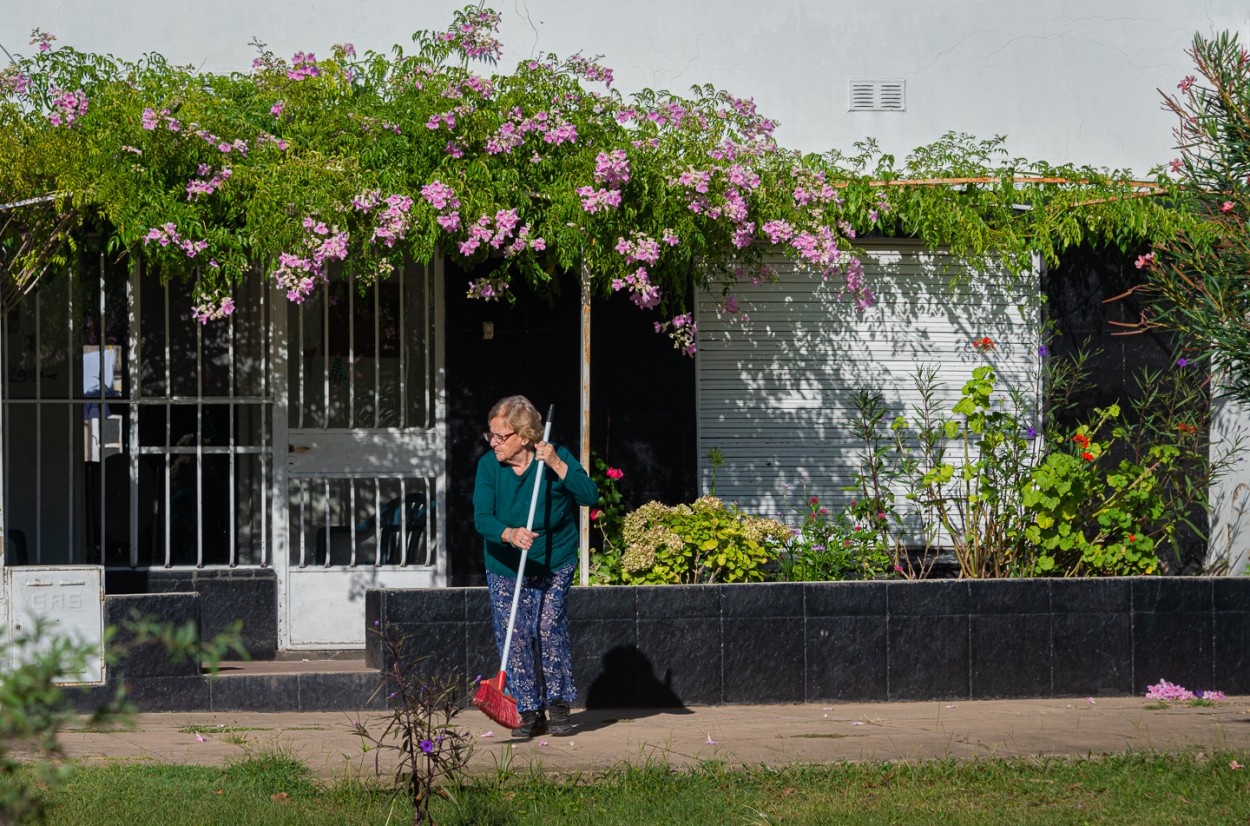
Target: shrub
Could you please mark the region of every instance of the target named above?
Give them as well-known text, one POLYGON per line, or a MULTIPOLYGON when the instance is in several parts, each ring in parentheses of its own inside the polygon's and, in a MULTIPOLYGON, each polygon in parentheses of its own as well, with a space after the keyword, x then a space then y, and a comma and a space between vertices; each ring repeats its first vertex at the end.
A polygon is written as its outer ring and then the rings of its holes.
POLYGON ((712 496, 705 496, 688 505, 669 507, 653 501, 625 516, 623 531, 625 550, 621 557, 621 581, 627 584, 742 582, 760 581, 765 578, 765 566, 775 559, 777 550, 790 536, 790 529, 775 520, 750 516, 712 496))
POLYGON ((778 557, 778 579, 785 581, 819 581, 871 579, 894 569, 889 542, 882 529, 887 514, 874 510, 872 502, 853 501, 850 510, 840 509, 833 516, 819 498, 812 496, 794 510, 803 519, 801 527, 792 530, 778 557))

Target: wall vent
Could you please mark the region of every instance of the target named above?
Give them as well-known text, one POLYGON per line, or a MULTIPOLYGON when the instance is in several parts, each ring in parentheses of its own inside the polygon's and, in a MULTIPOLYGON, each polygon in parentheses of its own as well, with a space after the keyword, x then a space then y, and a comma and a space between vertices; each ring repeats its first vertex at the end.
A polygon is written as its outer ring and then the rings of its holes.
POLYGON ((850 80, 848 84, 848 111, 904 111, 906 107, 906 82, 902 80, 850 80))

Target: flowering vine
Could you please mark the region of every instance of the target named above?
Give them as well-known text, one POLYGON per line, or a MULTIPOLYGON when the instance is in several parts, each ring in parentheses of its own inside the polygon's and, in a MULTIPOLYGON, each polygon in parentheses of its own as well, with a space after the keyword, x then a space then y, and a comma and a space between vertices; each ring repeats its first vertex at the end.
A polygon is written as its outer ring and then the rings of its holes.
POLYGON ((869 231, 918 235, 959 255, 998 254, 1023 267, 1032 251, 1047 254, 1098 232, 1127 244, 1135 237, 1152 238, 1173 232, 1178 219, 1138 193, 1140 184, 1087 169, 1053 170, 1035 183, 1016 183, 1024 163, 1000 163, 1001 144, 952 135, 918 153, 899 169, 866 144, 857 155, 806 155, 783 148, 774 138, 776 123, 758 112, 753 101, 707 86, 686 97, 647 90, 626 97, 613 88, 613 70, 582 54, 525 60, 512 73, 479 75, 469 65, 500 60, 497 12, 466 6, 445 30, 416 33, 416 50, 358 54, 352 44, 335 44, 327 57, 300 50, 286 60, 260 44, 250 72, 221 76, 171 66, 154 53, 135 63, 54 46, 54 36, 35 31, 35 53, 0 72, 0 202, 18 222, 0 220, 0 263, 12 274, 43 272, 55 243, 73 228, 48 219, 46 204, 103 226, 113 247, 144 255, 164 274, 195 278, 198 295, 192 315, 201 323, 230 314, 232 288, 259 268, 295 302, 308 300, 327 279, 330 265, 363 279, 385 277, 400 256, 427 262, 441 252, 465 273, 470 297, 511 301, 517 281, 541 287, 557 273, 588 273, 599 296, 623 291, 639 308, 661 313, 655 325, 682 353, 694 353, 698 329, 685 306, 692 289, 722 284, 722 308, 737 318, 732 288, 742 270, 759 280, 763 255, 777 250, 832 284, 860 312, 877 300, 855 251, 856 238, 869 231), (897 185, 972 169, 975 183, 956 186, 897 185), (13 206, 33 198, 45 206, 13 206))

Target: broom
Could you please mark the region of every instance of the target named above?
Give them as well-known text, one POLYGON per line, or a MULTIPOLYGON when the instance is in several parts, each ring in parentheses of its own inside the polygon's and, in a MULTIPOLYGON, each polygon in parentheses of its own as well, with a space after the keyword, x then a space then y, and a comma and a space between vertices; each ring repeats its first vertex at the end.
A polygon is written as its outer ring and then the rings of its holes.
MULTIPOLYGON (((517 728, 521 723, 515 699, 505 693, 506 672, 527 556, 527 549, 522 549, 519 563, 508 625, 502 653, 500 670, 495 677, 481 681, 477 692, 472 701, 485 715, 499 724, 511 728, 517 728)), ((543 471, 543 461, 538 461, 526 527, 527 532, 532 530, 543 471)), ((547 442, 550 436, 554 404, 548 410, 542 441, 547 442)))

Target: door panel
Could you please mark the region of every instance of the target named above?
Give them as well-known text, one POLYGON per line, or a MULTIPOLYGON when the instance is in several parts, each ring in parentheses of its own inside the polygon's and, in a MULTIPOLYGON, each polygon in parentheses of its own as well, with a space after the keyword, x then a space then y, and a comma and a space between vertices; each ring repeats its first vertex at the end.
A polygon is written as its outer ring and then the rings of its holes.
POLYGON ((315 301, 292 306, 288 315, 287 409, 285 435, 289 549, 280 563, 284 569, 284 646, 295 649, 361 648, 365 645, 364 596, 369 587, 438 587, 446 582, 446 563, 441 554, 445 444, 441 379, 434 363, 437 339, 435 269, 410 265, 377 284, 361 284, 349 279, 333 279, 315 301))

